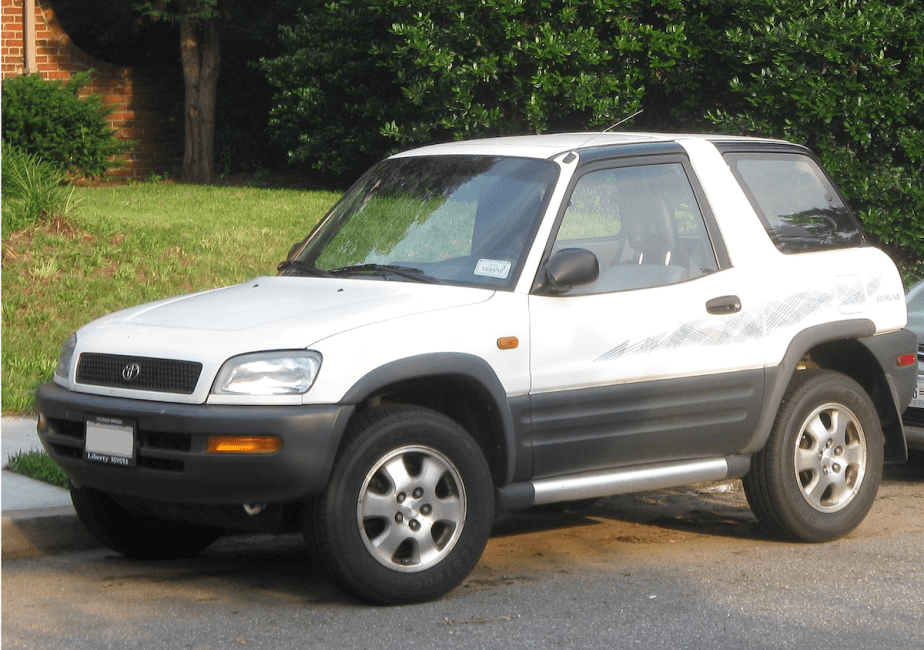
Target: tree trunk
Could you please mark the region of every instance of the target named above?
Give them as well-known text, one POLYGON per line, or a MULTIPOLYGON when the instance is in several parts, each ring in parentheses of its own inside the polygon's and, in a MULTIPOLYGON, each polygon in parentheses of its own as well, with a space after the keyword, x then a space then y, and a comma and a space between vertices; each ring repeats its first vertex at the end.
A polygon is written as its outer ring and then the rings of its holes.
POLYGON ((183 181, 195 183, 211 183, 214 176, 214 140, 216 93, 220 61, 220 25, 216 19, 196 24, 189 22, 181 23, 181 53, 185 87, 185 138, 183 168, 183 181))

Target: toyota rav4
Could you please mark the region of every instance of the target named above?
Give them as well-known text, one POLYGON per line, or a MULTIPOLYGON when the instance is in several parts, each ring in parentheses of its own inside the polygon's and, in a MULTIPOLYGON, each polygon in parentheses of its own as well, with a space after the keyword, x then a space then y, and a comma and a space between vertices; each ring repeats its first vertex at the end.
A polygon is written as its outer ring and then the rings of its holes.
POLYGON ((70 477, 74 507, 89 531, 108 547, 131 556, 158 558, 194 555, 226 531, 303 531, 309 549, 342 589, 376 603, 416 602, 439 597, 461 582, 480 559, 497 512, 715 480, 742 478, 749 504, 771 535, 816 543, 844 536, 860 524, 875 499, 884 463, 907 459, 901 416, 915 391, 917 338, 905 328, 907 315, 901 279, 889 257, 868 244, 855 218, 814 156, 801 146, 778 141, 715 136, 604 133, 511 137, 430 146, 394 156, 371 168, 291 252, 273 276, 126 309, 84 326, 63 345, 53 382, 38 390, 39 432, 45 447, 70 477))

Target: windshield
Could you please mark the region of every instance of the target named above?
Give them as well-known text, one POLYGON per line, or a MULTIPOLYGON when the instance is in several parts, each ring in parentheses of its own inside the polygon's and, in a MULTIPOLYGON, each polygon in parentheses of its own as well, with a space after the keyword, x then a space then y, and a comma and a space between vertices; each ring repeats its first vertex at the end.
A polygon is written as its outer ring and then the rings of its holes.
POLYGON ((450 284, 511 289, 521 271, 522 262, 558 173, 557 165, 550 161, 488 156, 431 156, 388 159, 375 166, 354 185, 310 235, 290 253, 289 259, 280 266, 281 273, 289 275, 323 275, 376 277, 388 280, 444 282, 450 284))

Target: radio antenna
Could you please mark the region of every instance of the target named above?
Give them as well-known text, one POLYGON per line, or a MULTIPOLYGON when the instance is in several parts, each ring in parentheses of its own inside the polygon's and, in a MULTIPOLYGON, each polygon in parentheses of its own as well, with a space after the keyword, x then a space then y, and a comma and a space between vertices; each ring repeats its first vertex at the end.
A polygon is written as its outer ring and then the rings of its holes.
POLYGON ((585 146, 593 140, 604 133, 606 133, 632 119, 642 113, 644 109, 639 109, 639 110, 625 118, 615 123, 608 127, 599 134, 593 134, 585 141, 567 154, 562 162, 569 163, 574 160, 576 156, 575 151, 585 146))
POLYGON ((643 113, 644 109, 639 109, 638 111, 614 124, 609 127, 602 132, 606 133, 609 132, 613 129, 625 123, 643 113))

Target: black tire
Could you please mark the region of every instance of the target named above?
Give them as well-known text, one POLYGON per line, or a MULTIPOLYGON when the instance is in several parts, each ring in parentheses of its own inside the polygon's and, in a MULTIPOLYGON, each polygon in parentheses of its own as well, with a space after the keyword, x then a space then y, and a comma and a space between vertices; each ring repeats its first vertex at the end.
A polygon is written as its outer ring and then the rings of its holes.
POLYGON ((93 537, 105 546, 123 555, 139 559, 167 560, 194 557, 221 536, 224 531, 219 528, 167 521, 135 514, 124 508, 104 492, 86 488, 78 488, 72 485, 70 489, 72 502, 78 517, 93 537))
POLYGON ((478 562, 488 540, 494 517, 494 494, 490 471, 480 448, 458 423, 430 409, 410 406, 394 406, 366 412, 351 425, 335 461, 329 483, 319 497, 307 506, 304 533, 309 549, 341 589, 370 602, 386 605, 423 602, 442 596, 460 583, 478 562))
POLYGON ((881 481, 884 449, 884 439, 878 415, 870 398, 861 386, 844 374, 816 369, 799 371, 789 385, 765 448, 753 457, 749 474, 743 480, 746 496, 755 515, 772 533, 788 539, 809 542, 825 542, 845 536, 860 524, 873 504, 881 481))

